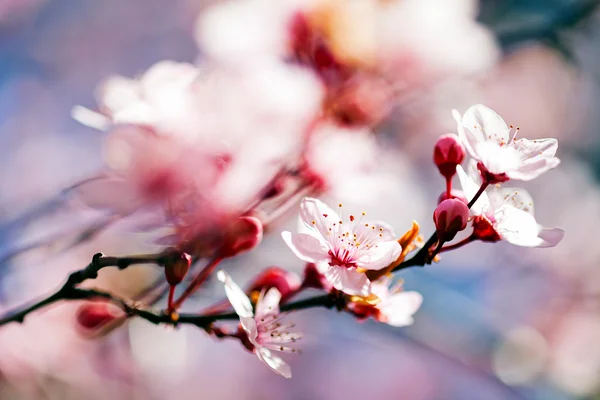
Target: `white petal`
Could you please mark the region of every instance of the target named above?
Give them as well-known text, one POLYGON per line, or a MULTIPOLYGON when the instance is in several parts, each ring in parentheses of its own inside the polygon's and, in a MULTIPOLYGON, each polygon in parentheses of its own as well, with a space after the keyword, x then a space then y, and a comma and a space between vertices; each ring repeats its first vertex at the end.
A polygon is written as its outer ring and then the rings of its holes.
POLYGON ((512 244, 525 247, 539 247, 544 245, 544 240, 538 237, 538 225, 534 217, 528 213, 506 204, 499 208, 495 213, 496 221, 495 228, 502 237, 505 240, 512 244))
POLYGON ((564 230, 559 228, 555 228, 547 229, 549 228, 544 228, 540 225, 538 225, 538 236, 544 243, 538 247, 553 247, 557 245, 563 239, 564 235, 564 230))
POLYGON ((461 141, 464 145, 466 149, 473 158, 480 159, 475 151, 477 144, 484 141, 483 137, 480 131, 476 131, 475 133, 470 130, 464 128, 461 115, 459 114, 457 110, 453 110, 452 114, 457 123, 457 129, 458 135, 461 141))
MULTIPOLYGON (((466 197, 469 201, 474 198, 480 187, 473 179, 468 176, 459 164, 457 167, 457 172, 461 185, 463 191, 466 197)), ((474 215, 481 215, 490 208, 490 200, 487 194, 484 192, 475 203, 471 208, 471 213, 474 215)))
POLYGON ((539 139, 535 140, 521 139, 517 139, 511 145, 519 154, 521 162, 517 170, 511 173, 510 177, 514 179, 525 180, 530 180, 535 178, 544 172, 557 166, 561 161, 555 157, 559 142, 555 139, 539 139))
POLYGON ((476 150, 480 161, 486 168, 489 172, 496 174, 508 173, 515 170, 519 167, 520 163, 519 153, 513 147, 501 147, 493 142, 490 141, 486 142, 482 142, 477 144, 476 150))
POLYGON ((256 353, 257 357, 276 373, 283 376, 287 378, 292 378, 291 369, 289 365, 279 357, 272 354, 271 351, 263 347, 258 347, 260 348, 256 348, 256 353))
POLYGON ((365 274, 357 271, 356 268, 349 268, 337 266, 330 266, 324 274, 325 278, 331 283, 334 288, 348 294, 353 295, 368 296, 370 292, 370 282, 365 274))
POLYGON ((402 248, 398 242, 394 241, 386 241, 388 242, 379 243, 371 248, 360 256, 356 263, 357 266, 365 269, 374 270, 378 270, 387 267, 399 257, 402 250, 402 248))
POLYGON ((499 189, 494 189, 489 191, 489 197, 494 208, 500 208, 504 203, 534 215, 533 199, 527 191, 521 188, 501 188, 499 189))
POLYGON ((529 181, 536 178, 545 172, 556 167, 560 164, 560 159, 554 157, 550 158, 541 158, 531 159, 525 162, 521 163, 517 169, 513 171, 508 172, 507 174, 511 179, 515 179, 525 181, 529 181))
POLYGON ((316 262, 328 259, 329 248, 323 242, 311 235, 302 233, 294 234, 287 231, 282 232, 282 237, 288 246, 294 253, 299 258, 304 261, 311 262, 316 262))
POLYGON ((102 114, 81 106, 76 106, 72 107, 71 113, 71 117, 76 121, 84 125, 98 130, 105 131, 110 127, 110 122, 109 118, 102 114))
POLYGON ((388 324, 396 327, 412 325, 413 321, 412 317, 421 306, 423 299, 421 293, 411 291, 407 292, 400 292, 393 295, 388 299, 377 307, 386 318, 388 324))
POLYGON ((523 161, 533 158, 542 157, 549 158, 555 156, 558 146, 558 141, 553 138, 530 140, 522 138, 514 141, 512 145, 521 155, 523 161))
POLYGON ((217 272, 217 278, 224 283, 225 291, 228 298, 236 313, 241 317, 253 317, 253 312, 252 305, 249 298, 239 286, 233 281, 229 275, 222 270, 217 272))
POLYGON ((281 294, 278 289, 273 287, 269 289, 263 297, 261 292, 261 296, 257 302, 256 306, 256 310, 255 317, 258 319, 270 314, 279 314, 279 303, 281 299, 281 294))
POLYGON ((326 241, 330 227, 340 219, 337 213, 323 202, 315 198, 305 197, 301 203, 301 209, 300 216, 305 225, 312 230, 318 232, 326 241))
POLYGON ((471 107, 466 111, 462 118, 462 123, 464 128, 470 131, 477 136, 481 136, 486 141, 491 141, 498 145, 507 145, 509 138, 509 128, 501 117, 495 112, 489 108, 479 104, 471 107))
POLYGON ((351 233, 355 233, 360 240, 364 241, 364 239, 372 236, 376 237, 378 241, 394 241, 398 239, 393 228, 389 225, 382 221, 366 222, 362 221, 359 225, 354 227, 351 233), (379 236, 380 233, 383 236, 379 236), (364 225, 368 224, 368 226, 364 225))
POLYGON ((258 334, 258 327, 256 321, 253 317, 240 317, 240 322, 242 327, 246 333, 250 342, 255 346, 259 346, 259 343, 257 342, 258 334))

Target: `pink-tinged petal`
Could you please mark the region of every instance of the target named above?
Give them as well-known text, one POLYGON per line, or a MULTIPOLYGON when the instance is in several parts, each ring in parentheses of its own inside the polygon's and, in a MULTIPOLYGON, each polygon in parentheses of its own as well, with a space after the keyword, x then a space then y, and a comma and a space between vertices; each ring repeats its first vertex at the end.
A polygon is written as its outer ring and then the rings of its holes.
POLYGON ((359 225, 352 229, 352 233, 357 234, 357 238, 359 238, 359 241, 364 241, 365 238, 374 237, 379 241, 389 241, 398 239, 393 228, 389 225, 381 221, 366 222, 362 221, 359 225))
POLYGON ((253 312, 252 305, 249 298, 239 286, 233 281, 229 275, 222 270, 217 272, 217 278, 224 284, 226 295, 237 314, 241 317, 253 317, 253 312))
MULTIPOLYGON (((474 198, 475 194, 479 191, 480 185, 476 181, 469 177, 459 164, 457 167, 457 174, 459 178, 461 185, 463 191, 466 197, 469 201, 474 198)), ((483 215, 485 211, 490 208, 490 200, 487 194, 484 192, 475 203, 471 208, 471 213, 474 215, 483 215)))
POLYGON ((325 277, 332 285, 336 289, 351 295, 368 296, 370 292, 370 282, 366 275, 357 271, 356 268, 350 268, 335 266, 330 266, 325 273, 325 277))
POLYGON ((555 157, 558 146, 558 140, 549 138, 551 139, 539 139, 535 140, 521 139, 516 140, 510 145, 519 153, 520 161, 520 165, 512 172, 509 175, 512 179, 527 180, 533 179, 550 169, 555 168, 561 161, 555 157))
POLYGON ((515 170, 519 167, 520 163, 519 153, 514 148, 508 147, 501 147, 494 143, 490 141, 478 143, 476 150, 480 161, 486 168, 490 172, 494 174, 502 174, 515 170))
POLYGON ((490 199, 490 201, 494 208, 500 208, 502 205, 507 204, 524 211, 534 215, 534 209, 533 200, 530 194, 525 190, 521 188, 503 188, 499 189, 490 190, 488 194, 490 199))
POLYGON ((422 295, 417 292, 410 291, 408 292, 400 292, 393 295, 384 302, 380 303, 378 306, 379 311, 386 318, 386 323, 392 326, 398 327, 411 325, 414 321, 412 316, 417 312, 421 305, 423 300, 422 295))
POLYGON ((395 241, 386 241, 388 242, 383 242, 369 248, 369 250, 360 255, 356 263, 357 266, 369 270, 378 270, 387 267, 399 257, 402 250, 401 245, 395 241))
POLYGON ((242 327, 246 333, 250 342, 255 346, 261 346, 257 341, 258 335, 258 327, 256 321, 253 317, 240 317, 240 322, 242 327))
POLYGON ((256 348, 256 353, 257 357, 271 369, 278 374, 286 378, 292 378, 291 369, 289 365, 279 357, 272 354, 270 350, 263 347, 259 347, 261 348, 256 348))
POLYGON ((540 225, 538 225, 538 236, 544 243, 538 247, 553 247, 557 245, 564 237, 564 230, 557 228, 544 228, 540 225))
POLYGON ((272 314, 279 314, 279 305, 281 298, 281 294, 277 288, 271 287, 266 293, 262 292, 257 302, 256 307, 255 318, 260 319, 267 315, 272 314))
POLYGON ((519 152, 523 161, 530 159, 539 157, 548 158, 554 157, 558 148, 558 141, 552 138, 531 140, 520 138, 522 139, 517 139, 510 145, 513 147, 519 152))
POLYGON ((502 238, 512 244, 525 247, 538 247, 543 246, 544 241, 538 237, 538 225, 534 217, 530 214, 509 205, 503 205, 494 214, 496 221, 495 228, 502 238))
POLYGON ((300 233, 296 234, 286 231, 282 232, 282 237, 287 245, 294 253, 300 259, 307 262, 319 262, 328 259, 329 248, 324 243, 313 236, 308 234, 304 234, 300 233))
POLYGON ((489 108, 479 104, 471 107, 463 114, 462 121, 463 127, 484 140, 494 142, 496 145, 503 146, 507 144, 509 140, 509 128, 503 119, 495 112, 489 108))
POLYGON ((457 130, 459 138, 471 156, 472 157, 478 160, 479 158, 475 150, 477 144, 484 141, 481 131, 476 131, 475 133, 470 130, 464 128, 461 115, 459 114, 457 110, 453 110, 452 114, 457 123, 457 130))
POLYGON ((517 169, 506 174, 512 179, 520 180, 524 181, 528 181, 536 178, 545 172, 549 170, 557 167, 560 163, 560 159, 554 157, 550 158, 533 158, 521 163, 517 169))
POLYGON ((325 241, 328 237, 329 229, 333 223, 337 223, 340 218, 336 212, 324 203, 315 198, 305 197, 302 201, 300 206, 301 208, 300 217, 305 225, 312 230, 317 232, 322 236, 325 241))

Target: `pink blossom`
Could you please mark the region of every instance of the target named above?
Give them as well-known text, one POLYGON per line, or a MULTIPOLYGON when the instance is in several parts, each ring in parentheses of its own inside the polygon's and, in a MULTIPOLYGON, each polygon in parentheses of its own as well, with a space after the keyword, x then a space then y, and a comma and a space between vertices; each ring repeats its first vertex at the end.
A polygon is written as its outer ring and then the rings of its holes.
POLYGON ((453 114, 457 122, 458 133, 471 156, 478 162, 478 167, 484 179, 491 183, 498 183, 513 179, 528 181, 557 166, 561 161, 555 157, 558 146, 557 139, 540 139, 531 141, 523 138, 515 139, 519 129, 509 128, 501 117, 492 110, 482 105, 476 105, 469 108, 462 117, 455 109, 453 114))
POLYGON ((220 281, 224 283, 226 294, 235 311, 239 316, 242 327, 256 355, 261 361, 275 372, 287 378, 291 378, 291 370, 288 364, 280 358, 272 353, 272 351, 283 352, 296 352, 287 344, 294 343, 302 337, 297 333, 290 333, 284 330, 292 326, 282 326, 280 322, 284 315, 279 313, 279 303, 282 295, 276 288, 272 288, 267 291, 262 291, 256 305, 255 312, 253 312, 251 301, 241 288, 233 282, 230 276, 223 271, 219 271, 217 276, 220 281))
MULTIPOLYGON (((493 241, 504 240, 515 245, 527 247, 553 247, 561 241, 564 235, 564 230, 557 228, 548 229, 543 227, 536 222, 533 213, 533 199, 524 189, 504 188, 484 192, 471 208, 471 212, 473 216, 474 234, 478 239, 485 241, 493 241)), ((470 177, 459 165, 456 169, 464 192, 468 199, 472 199, 480 186, 477 182, 477 172, 472 164, 470 177)))
POLYGON ((401 252, 401 247, 396 240, 396 236, 392 228, 383 222, 365 223, 362 219, 349 215, 346 221, 333 210, 318 199, 310 198, 304 198, 301 204, 301 220, 308 229, 308 233, 299 233, 283 232, 282 236, 286 243, 298 258, 306 262, 315 263, 317 267, 334 288, 348 294, 367 296, 370 292, 371 283, 364 272, 366 270, 379 270, 388 266, 398 258, 401 252))
POLYGON ((379 301, 374 305, 365 304, 356 302, 349 303, 349 307, 353 313, 360 317, 371 317, 380 322, 388 324, 392 326, 399 327, 411 325, 414 321, 413 316, 421 306, 423 298, 418 292, 412 291, 403 291, 401 282, 390 287, 391 281, 387 276, 372 282, 372 293, 377 296, 379 301))

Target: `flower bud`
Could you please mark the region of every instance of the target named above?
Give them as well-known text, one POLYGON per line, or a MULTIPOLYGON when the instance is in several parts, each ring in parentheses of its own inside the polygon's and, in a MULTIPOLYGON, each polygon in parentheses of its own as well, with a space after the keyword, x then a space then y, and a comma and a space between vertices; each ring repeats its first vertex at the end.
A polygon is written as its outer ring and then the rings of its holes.
POLYGON ((190 255, 186 253, 177 251, 173 251, 173 252, 167 255, 164 264, 165 277, 169 285, 174 286, 179 284, 183 280, 187 273, 191 265, 192 260, 190 255))
POLYGON ((440 136, 437 141, 434 148, 433 159, 441 174, 447 179, 451 179, 455 175, 457 165, 461 164, 465 156, 465 149, 463 145, 456 134, 446 134, 446 135, 440 136))
POLYGON ((285 299, 300 288, 302 283, 298 275, 292 272, 279 267, 269 267, 262 271, 251 284, 249 288, 250 292, 255 291, 259 291, 263 289, 276 288, 281 293, 282 299, 285 299))
POLYGON ((118 306, 106 301, 91 301, 81 305, 76 312, 76 323, 77 329, 82 336, 90 339, 100 337, 107 334, 124 323, 127 318, 126 314, 118 306))
POLYGON ((449 199, 441 202, 434 211, 433 218, 436 228, 436 232, 439 240, 444 241, 449 241, 453 239, 459 231, 463 230, 466 228, 469 216, 469 210, 466 204, 460 200, 456 199, 449 199))
POLYGON ((312 263, 307 263, 304 272, 303 283, 301 284, 305 287, 313 288, 323 290, 329 292, 333 288, 330 282, 326 279, 324 275, 318 268, 316 264, 312 263))
POLYGON ((258 218, 248 216, 244 216, 236 219, 229 227, 225 234, 224 241, 221 251, 221 257, 232 257, 240 253, 250 250, 255 247, 261 242, 263 234, 263 229, 262 224, 258 218))
POLYGON ((456 199, 468 204, 468 201, 463 191, 456 189, 452 189, 449 197, 447 191, 443 191, 438 198, 438 204, 445 200, 452 199, 456 199))

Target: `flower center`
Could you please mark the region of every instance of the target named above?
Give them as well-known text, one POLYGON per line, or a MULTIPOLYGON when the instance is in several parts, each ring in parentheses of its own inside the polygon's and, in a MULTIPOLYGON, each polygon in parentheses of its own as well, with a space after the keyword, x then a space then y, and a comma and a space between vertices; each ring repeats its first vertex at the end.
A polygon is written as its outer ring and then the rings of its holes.
MULTIPOLYGON (((366 213, 362 212, 361 217, 357 219, 352 214, 347 218, 348 222, 344 223, 344 217, 340 214, 340 220, 333 221, 334 218, 324 213, 323 216, 326 220, 332 218, 332 223, 328 227, 327 238, 330 244, 330 264, 336 266, 343 266, 349 268, 356 267, 357 261, 367 252, 373 247, 377 247, 378 243, 384 240, 383 237, 384 228, 371 224, 362 221, 366 213)), ((338 208, 342 208, 341 202, 338 208)))

